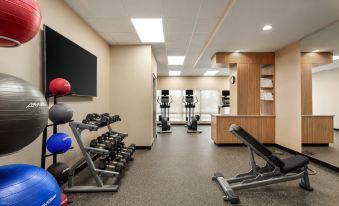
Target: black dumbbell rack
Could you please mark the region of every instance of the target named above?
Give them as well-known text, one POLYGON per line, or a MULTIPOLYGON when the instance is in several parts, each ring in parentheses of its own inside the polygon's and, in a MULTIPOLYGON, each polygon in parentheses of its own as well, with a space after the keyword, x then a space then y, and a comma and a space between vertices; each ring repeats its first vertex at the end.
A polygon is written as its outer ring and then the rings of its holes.
POLYGON ((85 146, 81 136, 81 134, 84 130, 93 131, 98 131, 99 128, 107 127, 109 132, 112 132, 110 125, 102 126, 87 124, 76 122, 70 122, 69 124, 73 132, 75 138, 77 142, 82 153, 83 157, 71 167, 67 185, 64 189, 65 193, 84 192, 116 192, 119 186, 115 184, 111 185, 105 185, 101 178, 102 176, 111 177, 119 176, 120 174, 119 172, 104 170, 97 169, 94 163, 92 157, 93 159, 92 153, 105 155, 109 153, 109 151, 104 149, 96 148, 89 147, 85 146), (75 186, 74 181, 75 172, 77 168, 85 163, 87 163, 90 172, 96 183, 95 187, 91 185, 89 186, 85 185, 75 186))
MULTIPOLYGON (((46 148, 47 144, 48 128, 53 127, 53 134, 57 133, 58 131, 58 125, 65 124, 73 121, 75 120, 71 120, 71 121, 59 124, 47 124, 43 132, 42 144, 41 157, 41 168, 45 169, 46 165, 46 158, 52 156, 53 158, 53 164, 57 162, 57 155, 59 154, 46 154, 47 152, 46 148)), ((48 106, 50 98, 53 98, 53 103, 54 105, 58 103, 58 99, 65 96, 59 96, 48 94, 45 95, 45 96, 48 106)), ((69 96, 73 94, 68 94, 67 96, 69 96)), ((73 149, 72 147, 69 149, 73 149)))

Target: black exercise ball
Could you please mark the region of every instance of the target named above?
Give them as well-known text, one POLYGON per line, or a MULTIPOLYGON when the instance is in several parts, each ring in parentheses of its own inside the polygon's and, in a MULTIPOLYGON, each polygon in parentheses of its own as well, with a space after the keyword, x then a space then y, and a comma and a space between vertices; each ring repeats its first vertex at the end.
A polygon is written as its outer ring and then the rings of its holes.
POLYGON ((6 74, 0 73, 0 155, 16 152, 34 141, 42 132, 47 124, 48 116, 48 106, 46 100, 39 90, 26 81, 22 79, 6 74))
POLYGON ((47 171, 51 173, 58 183, 59 185, 60 186, 67 182, 69 174, 70 174, 70 169, 68 165, 64 163, 55 163, 51 165, 47 168, 47 171))
POLYGON ((57 103, 50 108, 49 113, 49 118, 52 122, 57 124, 64 123, 65 123, 71 120, 73 116, 73 110, 66 104, 61 103, 57 103))

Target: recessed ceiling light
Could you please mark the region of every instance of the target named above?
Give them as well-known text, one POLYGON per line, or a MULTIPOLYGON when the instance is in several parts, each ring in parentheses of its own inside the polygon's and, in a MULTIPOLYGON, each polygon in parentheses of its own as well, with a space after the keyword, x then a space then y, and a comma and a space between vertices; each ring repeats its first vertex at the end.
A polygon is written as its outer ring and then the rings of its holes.
POLYGON ((312 52, 319 52, 319 49, 315 49, 317 50, 313 50, 312 52))
POLYGON ((204 76, 213 76, 217 74, 218 73, 220 72, 216 70, 212 71, 206 71, 204 74, 204 76))
POLYGON ((169 71, 169 76, 180 76, 181 72, 182 71, 169 71))
POLYGON ((239 53, 240 51, 241 50, 238 50, 234 51, 234 53, 239 53))
POLYGON ((332 59, 333 57, 333 61, 338 60, 339 60, 339 56, 333 56, 332 59))
POLYGON ((185 56, 168 56, 168 65, 182 65, 184 64, 185 56))
POLYGON ((131 21, 141 41, 145 43, 159 43, 164 42, 164 36, 162 19, 160 18, 131 18, 131 21))
POLYGON ((272 28, 272 26, 270 25, 265 25, 265 27, 264 25, 262 29, 265 31, 271 30, 272 28))

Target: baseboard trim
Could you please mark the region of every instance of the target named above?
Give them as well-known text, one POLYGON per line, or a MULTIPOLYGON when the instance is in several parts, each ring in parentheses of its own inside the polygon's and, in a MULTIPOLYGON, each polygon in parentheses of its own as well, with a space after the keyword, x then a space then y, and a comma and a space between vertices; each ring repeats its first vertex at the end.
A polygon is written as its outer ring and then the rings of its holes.
POLYGON ((302 146, 315 147, 327 147, 330 145, 328 144, 302 144, 302 146))
MULTIPOLYGON (((174 126, 186 125, 186 123, 182 122, 184 123, 177 122, 172 123, 170 124, 174 126)), ((199 122, 198 125, 211 125, 211 123, 209 122, 199 122)))
POLYGON ((152 145, 150 146, 136 146, 136 150, 151 150, 152 149, 152 145))
POLYGON ((335 131, 339 131, 339 129, 338 128, 334 128, 335 131))
MULTIPOLYGON (((245 147, 246 145, 242 143, 215 143, 215 142, 213 143, 219 147, 245 147)), ((275 144, 273 143, 267 143, 266 145, 266 143, 263 145, 268 146, 275 146, 275 144)))
POLYGON ((339 173, 339 167, 336 166, 331 164, 315 158, 309 155, 304 154, 291 149, 290 149, 278 144, 275 144, 275 148, 276 147, 289 153, 296 155, 302 155, 307 157, 312 162, 318 165, 322 166, 331 170, 339 173))

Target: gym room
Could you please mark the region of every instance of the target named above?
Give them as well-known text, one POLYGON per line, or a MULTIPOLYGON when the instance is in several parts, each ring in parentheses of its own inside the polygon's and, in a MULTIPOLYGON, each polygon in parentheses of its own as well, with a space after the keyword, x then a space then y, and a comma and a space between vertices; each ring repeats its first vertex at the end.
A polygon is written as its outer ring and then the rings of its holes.
POLYGON ((81 206, 114 205, 163 206, 194 205, 293 206, 339 205, 339 92, 339 0, 101 0, 0 0, 0 206, 81 206))

